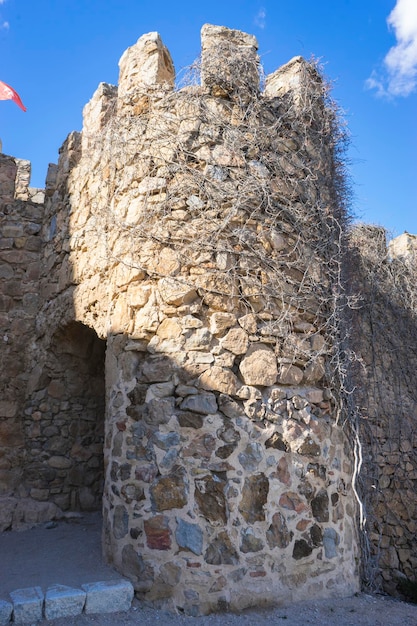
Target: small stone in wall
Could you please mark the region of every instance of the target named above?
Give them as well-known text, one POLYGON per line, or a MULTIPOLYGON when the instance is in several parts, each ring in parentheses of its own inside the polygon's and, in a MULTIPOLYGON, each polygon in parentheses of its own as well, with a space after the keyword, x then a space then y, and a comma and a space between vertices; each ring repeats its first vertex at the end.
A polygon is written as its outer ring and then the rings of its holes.
POLYGON ((182 410, 186 410, 205 415, 212 414, 216 413, 217 409, 217 403, 216 398, 214 394, 209 392, 202 392, 197 395, 191 395, 186 397, 181 404, 180 407, 182 410))
POLYGON ((184 458, 191 457, 202 459, 209 459, 214 451, 216 444, 216 440, 210 433, 205 433, 192 439, 188 446, 183 450, 183 454, 184 458))
POLYGON ((307 437, 298 449, 297 452, 302 455, 309 456, 319 456, 321 452, 320 446, 310 437, 307 437))
POLYGON ((298 367, 294 365, 288 364, 282 364, 280 368, 278 379, 278 383, 286 385, 299 385, 303 378, 303 371, 298 367))
POLYGON ((165 382, 170 380, 172 373, 172 362, 169 357, 161 356, 149 357, 143 364, 140 378, 142 382, 154 383, 161 382, 165 382))
POLYGON ((267 477, 262 473, 244 478, 246 479, 242 490, 242 498, 239 507, 240 513, 247 523, 251 524, 257 521, 265 521, 265 512, 264 508, 267 502, 269 487, 269 482, 267 477))
POLYGON ((157 516, 144 520, 144 528, 148 547, 151 549, 162 550, 169 550, 171 547, 171 530, 169 526, 169 521, 167 517, 163 515, 157 515, 157 516))
POLYGON ((263 549, 264 545, 262 540, 260 538, 256 537, 252 528, 247 528, 242 530, 241 535, 241 544, 240 549, 243 553, 258 552, 263 549))
POLYGON ((198 525, 187 522, 177 517, 177 528, 175 534, 176 541, 180 549, 189 550, 197 555, 201 555, 203 547, 203 535, 202 531, 198 525))
POLYGON ((186 428, 200 429, 203 425, 204 421, 203 415, 189 411, 180 411, 176 413, 178 421, 181 427, 186 428))
POLYGON ((328 494, 326 490, 322 489, 316 496, 311 502, 312 511, 313 515, 317 521, 322 522, 329 522, 329 498, 328 494))
POLYGON ((209 368, 204 372, 201 375, 199 379, 200 385, 203 389, 217 391, 221 392, 223 394, 235 395, 240 385, 238 380, 234 373, 230 370, 216 365, 209 368))
POLYGON ((222 348, 228 350, 234 354, 237 355, 245 354, 248 348, 248 344, 249 342, 247 333, 241 328, 231 328, 223 339, 220 340, 220 344, 222 348))
POLYGON ((218 401, 219 410, 225 415, 231 419, 236 419, 242 416, 243 411, 240 405, 227 394, 220 394, 218 401))
POLYGON ((288 510, 292 510, 298 513, 301 513, 307 509, 307 505, 304 501, 299 495, 294 492, 287 492, 282 494, 279 501, 279 505, 284 508, 288 510))
POLYGON ((279 461, 277 465, 277 471, 270 475, 273 478, 277 478, 281 482, 287 486, 291 486, 291 475, 289 469, 288 463, 284 455, 279 461))
POLYGON ((337 548, 340 541, 340 538, 337 532, 332 528, 325 528, 323 535, 323 544, 325 552, 325 557, 330 559, 336 557, 338 553, 337 548))
POLYGON ((263 451, 262 447, 259 443, 255 442, 250 442, 242 453, 240 453, 238 457, 240 463, 244 469, 251 472, 256 471, 259 465, 263 458, 263 451))
POLYGON ((278 373, 276 358, 274 352, 266 345, 260 343, 258 344, 252 344, 249 348, 239 367, 243 380, 246 385, 255 385, 266 386, 273 385, 276 381, 278 373))
POLYGON ((275 432, 265 443, 266 448, 272 448, 278 450, 287 452, 289 449, 288 444, 283 440, 283 436, 279 433, 275 432))
POLYGON ((151 497, 154 508, 158 511, 167 510, 177 508, 182 508, 187 503, 188 491, 188 487, 184 470, 179 469, 167 476, 163 476, 154 481, 150 488, 151 497))
POLYGON ((296 540, 294 546, 293 553, 292 555, 294 559, 299 560, 308 556, 312 553, 313 548, 303 539, 299 540, 296 540))
POLYGON ((321 527, 316 524, 314 524, 310 529, 310 534, 312 545, 316 547, 322 545, 323 541, 323 533, 321 527))
POLYGON ((200 513, 207 519, 213 523, 218 525, 226 523, 227 519, 226 503, 225 492, 226 482, 214 474, 202 477, 195 480, 195 500, 200 513))
POLYGON ((230 565, 236 565, 239 561, 239 556, 228 535, 225 531, 222 531, 210 544, 207 549, 204 556, 206 563, 213 565, 219 565, 223 564, 230 565))
POLYGON ((236 317, 233 313, 217 312, 210 317, 210 329, 211 333, 215 334, 219 334, 231 327, 236 323, 236 317))
POLYGON ((273 515, 272 522, 268 529, 266 533, 266 538, 270 549, 277 547, 282 549, 287 547, 290 543, 292 539, 293 535, 292 531, 289 531, 284 516, 278 512, 273 515))
POLYGON ((137 553, 132 545, 127 544, 123 546, 122 555, 122 565, 123 571, 126 576, 135 580, 135 590, 141 592, 146 592, 151 588, 154 580, 154 571, 151 565, 145 562, 141 556, 137 553))
POLYGON ((116 539, 121 539, 127 535, 128 531, 128 523, 129 517, 126 508, 122 505, 117 505, 114 510, 113 525, 113 534, 116 539))

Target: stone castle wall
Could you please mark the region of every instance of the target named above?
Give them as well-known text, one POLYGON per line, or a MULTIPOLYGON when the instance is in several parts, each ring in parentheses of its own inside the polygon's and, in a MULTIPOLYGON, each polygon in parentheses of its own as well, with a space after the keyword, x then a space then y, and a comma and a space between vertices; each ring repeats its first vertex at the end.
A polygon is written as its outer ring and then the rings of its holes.
MULTIPOLYGON (((244 33, 206 25, 202 31, 201 84, 176 88, 172 59, 156 32, 145 35, 120 59, 119 86, 101 84, 84 111, 83 132, 70 134, 60 151, 59 164, 49 169, 43 205, 18 197, 12 188, 3 194, 8 208, 2 223, 0 269, 3 336, 24 318, 26 326, 1 355, 19 369, 20 383, 12 388, 7 371, 3 370, 4 403, 1 407, 2 493, 68 509, 91 510, 103 506, 105 555, 116 568, 131 579, 139 595, 162 606, 177 607, 189 614, 356 591, 359 581, 357 501, 352 483, 356 470, 346 402, 341 391, 338 338, 341 243, 343 224, 336 123, 325 85, 315 67, 298 57, 267 77, 261 90, 256 39, 244 33), (37 297, 13 291, 13 275, 26 275, 36 259, 38 272, 18 285, 37 297), (15 359, 21 345, 21 361, 15 359)), ((3 156, 5 181, 17 161, 3 156)))
POLYGON ((362 226, 355 229, 351 236, 353 255, 351 283, 355 292, 366 294, 359 308, 355 312, 351 323, 362 330, 353 337, 353 346, 360 363, 356 372, 356 400, 361 416, 360 424, 364 466, 360 482, 366 517, 367 540, 364 579, 371 588, 382 588, 390 594, 407 591, 407 581, 414 581, 417 558, 415 537, 416 527, 417 434, 416 430, 417 396, 415 377, 417 362, 416 334, 417 330, 417 296, 416 285, 417 237, 406 233, 393 240, 386 247, 386 232, 381 228, 362 226))

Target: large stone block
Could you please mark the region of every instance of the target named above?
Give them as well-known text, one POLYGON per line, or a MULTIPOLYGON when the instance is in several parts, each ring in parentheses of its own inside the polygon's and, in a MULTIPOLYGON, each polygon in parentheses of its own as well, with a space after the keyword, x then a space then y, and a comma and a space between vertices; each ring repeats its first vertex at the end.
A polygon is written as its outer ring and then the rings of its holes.
POLYGON ((76 616, 82 613, 86 599, 86 592, 78 589, 62 585, 53 585, 47 589, 45 597, 45 617, 49 620, 64 617, 76 616))
POLYGON ((134 590, 132 585, 128 580, 120 579, 121 580, 107 581, 85 584, 81 587, 86 593, 85 614, 103 613, 109 613, 127 611, 130 609, 134 594, 134 590))
POLYGON ((43 618, 43 611, 44 595, 40 587, 30 587, 32 588, 19 589, 11 592, 10 596, 13 602, 13 622, 16 624, 24 624, 37 622, 43 618))
POLYGON ((0 600, 0 626, 4 626, 10 623, 11 618, 13 609, 13 605, 11 603, 4 600, 0 600))

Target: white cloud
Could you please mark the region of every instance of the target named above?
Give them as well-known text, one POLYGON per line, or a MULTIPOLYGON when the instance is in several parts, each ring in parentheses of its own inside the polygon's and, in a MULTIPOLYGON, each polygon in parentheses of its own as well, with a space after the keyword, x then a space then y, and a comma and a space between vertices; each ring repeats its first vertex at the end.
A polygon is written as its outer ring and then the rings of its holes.
POLYGON ((389 50, 384 59, 381 72, 374 70, 366 82, 366 86, 371 89, 375 89, 378 96, 407 96, 417 89, 417 0, 398 0, 395 6, 387 19, 387 24, 394 32, 397 43, 389 50))
POLYGON ((264 29, 266 25, 266 9, 262 6, 255 17, 254 21, 257 26, 262 29, 264 29))
POLYGON ((0 29, 3 30, 8 30, 10 27, 10 25, 8 21, 5 21, 0 24, 0 29))

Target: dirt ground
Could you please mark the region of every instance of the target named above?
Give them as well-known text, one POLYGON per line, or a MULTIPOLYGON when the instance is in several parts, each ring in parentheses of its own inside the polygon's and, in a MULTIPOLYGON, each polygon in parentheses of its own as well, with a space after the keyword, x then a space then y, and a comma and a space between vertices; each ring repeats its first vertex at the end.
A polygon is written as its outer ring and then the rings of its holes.
MULTIPOLYGON (((0 599, 9 599, 8 594, 13 590, 38 585, 45 591, 50 584, 61 584, 78 587, 83 583, 114 579, 120 576, 114 570, 105 565, 101 556, 100 537, 101 515, 93 513, 79 518, 36 527, 30 530, 18 532, 5 532, 0 535, 0 599)), ((310 601, 286 607, 278 607, 267 609, 248 610, 238 614, 227 613, 194 618, 160 611, 147 607, 134 599, 130 612, 101 615, 81 616, 39 622, 40 625, 63 626, 153 626, 157 624, 175 626, 186 624, 190 626, 229 626, 262 624, 270 626, 280 625, 293 626, 315 625, 330 626, 417 626, 417 605, 401 602, 389 597, 360 594, 351 598, 310 601)))
POLYGON ((323 626, 417 626, 417 606, 398 601, 384 596, 372 596, 361 594, 345 599, 337 599, 305 602, 287 607, 259 610, 250 610, 237 614, 213 614, 208 616, 195 618, 169 614, 165 612, 143 607, 135 600, 130 611, 126 613, 87 616, 83 615, 72 619, 68 618, 41 622, 42 626, 48 624, 56 626, 85 626, 89 625, 104 626, 154 626, 158 624, 170 626, 186 625, 191 626, 241 626, 245 625, 292 626, 318 625, 323 626))

